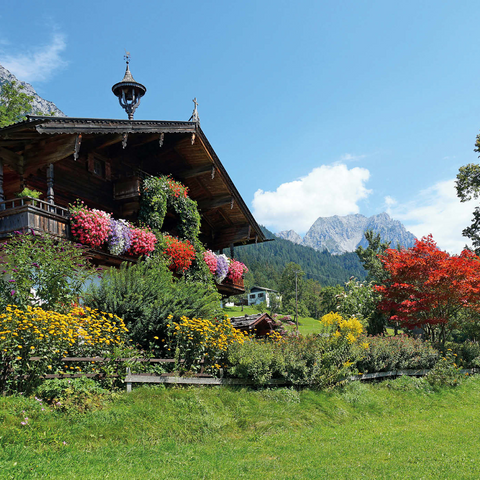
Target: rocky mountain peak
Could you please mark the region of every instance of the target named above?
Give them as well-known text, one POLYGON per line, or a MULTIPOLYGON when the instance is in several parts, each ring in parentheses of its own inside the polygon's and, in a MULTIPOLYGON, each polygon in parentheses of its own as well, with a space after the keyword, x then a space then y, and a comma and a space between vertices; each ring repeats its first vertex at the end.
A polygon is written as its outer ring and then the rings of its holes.
POLYGON ((415 236, 406 230, 400 222, 391 218, 386 212, 382 213, 369 217, 359 214, 354 214, 343 216, 319 217, 314 223, 303 238, 292 230, 280 232, 276 235, 281 238, 321 251, 326 250, 333 254, 338 254, 355 251, 359 245, 365 247, 369 244, 365 239, 364 235, 367 230, 371 230, 381 235, 382 241, 389 241, 394 248, 399 244, 408 248, 415 244, 415 236))
POLYGON ((18 85, 22 85, 24 87, 22 92, 33 97, 32 106, 32 112, 26 112, 27 114, 48 115, 54 114, 56 116, 67 116, 52 102, 44 99, 38 95, 33 87, 28 83, 18 80, 14 75, 1 65, 0 66, 0 85, 9 82, 15 81, 18 85))

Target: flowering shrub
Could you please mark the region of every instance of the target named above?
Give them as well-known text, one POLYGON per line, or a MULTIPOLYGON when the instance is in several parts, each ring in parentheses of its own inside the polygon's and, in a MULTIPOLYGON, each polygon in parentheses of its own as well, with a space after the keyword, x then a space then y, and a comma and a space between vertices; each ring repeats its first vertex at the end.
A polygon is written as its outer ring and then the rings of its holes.
POLYGON ((122 219, 120 220, 110 219, 110 234, 108 240, 108 244, 109 252, 114 255, 121 255, 125 253, 130 249, 131 243, 131 226, 127 221, 122 219))
POLYGON ((167 325, 168 329, 168 338, 167 349, 174 352, 177 360, 184 358, 183 369, 187 370, 198 369, 200 360, 201 361, 203 357, 206 365, 206 370, 215 373, 220 368, 225 365, 228 346, 234 343, 242 344, 248 337, 244 334, 232 326, 230 321, 226 316, 219 319, 212 320, 197 318, 190 319, 184 316, 177 322, 171 321, 167 325))
MULTIPOLYGON (((123 344, 127 330, 122 320, 115 315, 103 313, 87 308, 74 307, 67 315, 52 311, 46 311, 39 307, 28 307, 21 309, 12 305, 7 307, 5 313, 0 315, 0 391, 5 390, 7 383, 10 389, 23 389, 36 382, 39 376, 48 373, 62 373, 66 369, 60 359, 64 356, 87 356, 104 355, 116 347, 123 344), (40 361, 30 362, 30 356, 40 357, 40 361)), ((82 367, 69 367, 76 372, 82 367)))
POLYGON ((217 257, 215 253, 210 250, 206 250, 208 251, 203 252, 203 257, 207 265, 210 272, 210 273, 215 274, 217 269, 217 257))
POLYGON ((230 261, 228 273, 227 278, 233 281, 234 283, 238 281, 242 278, 243 274, 248 272, 248 268, 243 263, 233 259, 230 260, 230 261))
POLYGON ((74 205, 70 205, 71 228, 74 239, 83 244, 91 246, 93 248, 99 248, 106 242, 110 232, 110 215, 105 212, 98 210, 90 210, 82 202, 78 202, 74 205))
POLYGON ((357 352, 353 345, 349 343, 346 337, 326 336, 312 336, 288 337, 276 340, 252 338, 242 344, 233 343, 228 350, 228 373, 234 376, 251 379, 257 384, 265 384, 272 379, 282 379, 295 385, 308 386, 314 388, 324 388, 332 386, 343 381, 347 375, 351 373, 355 364, 357 352))
POLYGON ((438 360, 439 355, 429 342, 409 337, 405 335, 399 335, 397 336, 385 337, 381 336, 369 337, 365 340, 365 347, 362 353, 362 357, 357 366, 359 371, 363 373, 372 372, 390 371, 400 369, 425 369, 432 368, 438 360))
POLYGON ((23 308, 29 305, 40 305, 46 310, 67 311, 72 302, 77 301, 79 296, 86 281, 94 276, 95 272, 84 255, 84 248, 77 244, 56 238, 48 234, 18 233, 5 242, 0 244, 0 270, 3 275, 0 279, 0 313, 5 311, 6 305, 13 304, 23 308))
POLYGON ((180 182, 173 180, 170 176, 166 176, 166 181, 170 189, 173 196, 177 198, 181 197, 186 198, 188 197, 188 187, 185 186, 180 182))
POLYGON ((143 255, 148 255, 154 251, 157 240, 156 236, 154 235, 148 227, 144 228, 133 228, 130 230, 131 236, 131 244, 128 253, 138 256, 143 255))
POLYGON ((323 316, 320 321, 324 326, 329 327, 333 327, 335 331, 332 336, 346 338, 350 344, 354 343, 363 332, 363 326, 356 317, 352 317, 348 319, 343 318, 340 314, 332 312, 328 314, 323 316))
POLYGON ((159 231, 162 229, 167 209, 174 212, 179 220, 177 227, 180 236, 187 239, 197 247, 198 236, 200 231, 200 216, 196 202, 188 197, 188 188, 181 183, 168 176, 161 176, 159 177, 148 177, 143 182, 143 188, 140 209, 139 219, 152 227, 153 231, 159 231))
POLYGON ((169 269, 178 273, 182 273, 190 267, 195 257, 195 249, 188 240, 182 241, 175 237, 165 234, 164 239, 166 247, 165 248, 164 253, 167 257, 169 261, 169 269))
POLYGON ((225 256, 227 255, 221 254, 223 255, 217 255, 217 268, 215 274, 215 279, 217 283, 221 284, 226 277, 227 277, 229 269, 229 259, 225 256))

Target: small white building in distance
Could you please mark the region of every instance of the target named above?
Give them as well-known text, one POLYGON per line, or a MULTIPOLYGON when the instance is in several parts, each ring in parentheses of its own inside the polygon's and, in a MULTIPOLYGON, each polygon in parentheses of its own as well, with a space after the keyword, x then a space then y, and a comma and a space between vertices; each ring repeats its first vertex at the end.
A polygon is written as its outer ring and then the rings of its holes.
POLYGON ((262 287, 257 286, 253 286, 250 291, 248 298, 248 306, 258 304, 265 302, 268 307, 270 307, 270 297, 273 295, 280 299, 280 296, 278 292, 274 290, 262 287))

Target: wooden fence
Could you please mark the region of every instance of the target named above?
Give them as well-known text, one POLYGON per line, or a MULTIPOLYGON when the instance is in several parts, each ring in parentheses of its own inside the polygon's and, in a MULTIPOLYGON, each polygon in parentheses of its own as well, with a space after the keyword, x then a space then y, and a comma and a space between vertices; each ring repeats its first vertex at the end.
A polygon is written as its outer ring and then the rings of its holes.
MULTIPOLYGON (((132 374, 129 367, 125 374, 118 371, 124 362, 157 364, 168 363, 175 363, 176 359, 136 358, 117 358, 112 360, 119 364, 116 373, 111 374, 83 373, 47 374, 42 376, 42 378, 78 378, 82 377, 97 378, 121 378, 125 376, 124 380, 127 392, 131 392, 133 384, 157 384, 212 385, 255 385, 254 381, 249 379, 233 378, 223 378, 223 369, 220 370, 221 377, 215 377, 203 373, 203 361, 200 373, 189 376, 179 376, 168 374, 157 375, 148 373, 132 374)), ((391 377, 410 376, 425 376, 432 370, 428 369, 423 369, 417 370, 410 369, 406 370, 396 370, 385 372, 368 373, 359 375, 354 375, 347 377, 351 381, 368 381, 391 377)), ((95 357, 65 357, 60 360, 66 363, 80 362, 99 363, 112 362, 111 358, 95 357)), ((291 385, 291 383, 284 379, 272 379, 264 384, 274 386, 291 385)), ((480 369, 471 368, 473 369, 462 369, 459 373, 466 374, 475 374, 480 373, 480 369)), ((31 357, 30 361, 39 361, 41 357, 31 357)), ((179 361, 183 364, 183 359, 179 361)))

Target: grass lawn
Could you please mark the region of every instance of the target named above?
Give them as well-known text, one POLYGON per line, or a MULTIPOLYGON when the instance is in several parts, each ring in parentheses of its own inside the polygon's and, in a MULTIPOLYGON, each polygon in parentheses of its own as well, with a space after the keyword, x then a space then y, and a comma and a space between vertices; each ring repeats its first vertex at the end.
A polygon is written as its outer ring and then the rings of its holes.
POLYGON ((299 392, 291 389, 261 390, 220 388, 179 388, 141 387, 128 394, 122 393, 104 409, 82 414, 68 414, 44 410, 36 400, 19 397, 0 397, 0 478, 110 479, 311 479, 356 479, 360 478, 445 479, 480 478, 478 452, 480 448, 480 378, 469 379, 455 389, 445 389, 435 392, 414 380, 404 379, 376 385, 350 384, 344 389, 328 393, 305 390, 299 392), (26 417, 30 418, 26 427, 19 424, 26 417))

